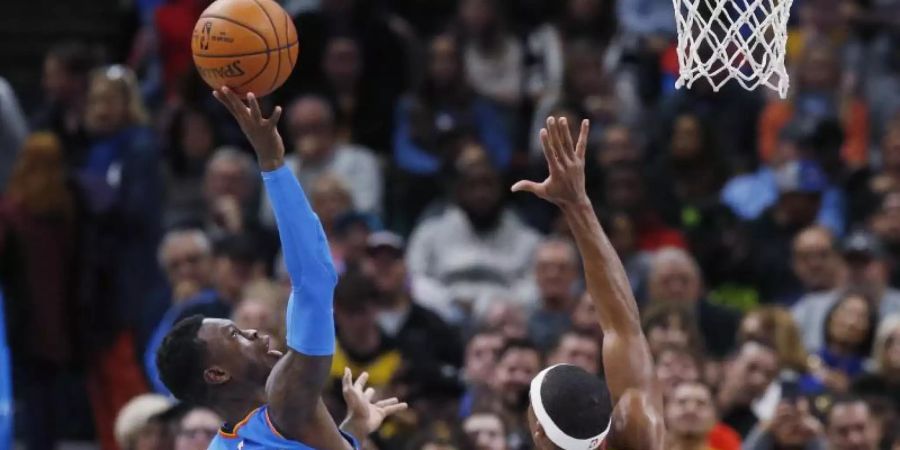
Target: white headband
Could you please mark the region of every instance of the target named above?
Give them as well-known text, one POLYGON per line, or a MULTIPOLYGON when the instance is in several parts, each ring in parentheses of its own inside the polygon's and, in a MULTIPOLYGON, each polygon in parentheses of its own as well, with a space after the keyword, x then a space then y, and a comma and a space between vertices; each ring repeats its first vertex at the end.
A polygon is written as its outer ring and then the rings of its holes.
POLYGON ((593 450, 599 447, 609 432, 611 421, 607 425, 606 429, 594 437, 585 439, 580 439, 570 436, 561 430, 553 421, 544 407, 541 395, 541 387, 545 377, 548 372, 553 369, 564 364, 558 364, 547 368, 540 372, 532 381, 530 385, 530 402, 538 422, 542 427, 547 437, 555 444, 564 450, 593 450))

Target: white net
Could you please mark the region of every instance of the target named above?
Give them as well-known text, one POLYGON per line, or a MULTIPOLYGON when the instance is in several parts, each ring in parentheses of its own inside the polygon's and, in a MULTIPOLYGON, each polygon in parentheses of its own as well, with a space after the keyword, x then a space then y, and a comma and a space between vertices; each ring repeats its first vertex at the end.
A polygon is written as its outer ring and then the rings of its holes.
POLYGON ((678 54, 680 75, 676 83, 677 89, 683 86, 690 88, 697 80, 706 79, 716 92, 725 84, 733 78, 745 89, 752 90, 763 84, 778 92, 783 99, 787 94, 789 81, 784 62, 788 19, 792 0, 673 0, 678 34, 678 54))

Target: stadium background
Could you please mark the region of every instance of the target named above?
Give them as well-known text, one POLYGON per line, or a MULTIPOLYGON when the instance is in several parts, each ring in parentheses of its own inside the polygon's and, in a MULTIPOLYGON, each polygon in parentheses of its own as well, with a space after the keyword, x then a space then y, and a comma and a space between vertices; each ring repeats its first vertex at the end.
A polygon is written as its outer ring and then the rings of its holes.
MULTIPOLYGON (((370 370, 374 387, 410 401, 411 411, 394 418, 366 442, 369 449, 527 449, 531 442, 522 418, 527 381, 545 364, 568 361, 600 373, 599 334, 564 223, 553 208, 535 199, 506 193, 511 181, 544 175, 536 134, 547 114, 592 119, 587 188, 629 273, 667 398, 668 447, 674 448, 899 448, 896 420, 900 399, 900 229, 900 4, 895 0, 795 0, 787 50, 792 86, 787 100, 729 85, 716 94, 703 85, 677 91, 672 6, 667 0, 286 0, 300 35, 301 57, 289 82, 266 101, 288 108, 280 126, 295 170, 324 223, 342 278, 335 297, 339 347, 334 372, 370 370)), ((220 316, 279 335, 286 286, 273 225, 248 144, 193 71, 188 39, 204 0, 34 0, 4 3, 0 26, 0 265, 9 360, 0 354, 3 386, 1 447, 28 448, 204 449, 216 417, 147 393, 164 393, 151 365, 154 342, 176 319, 197 311, 220 316)), ((343 415, 339 390, 328 393, 335 417, 343 415)))

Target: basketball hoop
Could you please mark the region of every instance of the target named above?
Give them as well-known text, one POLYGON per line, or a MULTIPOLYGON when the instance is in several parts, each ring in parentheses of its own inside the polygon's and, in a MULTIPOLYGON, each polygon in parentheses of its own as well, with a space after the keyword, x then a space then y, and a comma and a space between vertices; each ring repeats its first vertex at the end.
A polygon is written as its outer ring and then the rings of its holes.
POLYGON ((744 89, 753 90, 762 84, 778 92, 781 98, 785 98, 789 87, 789 80, 784 63, 788 19, 792 0, 673 0, 677 27, 678 41, 677 49, 680 75, 675 88, 690 87, 699 79, 706 79, 715 92, 728 82, 734 78, 744 89))

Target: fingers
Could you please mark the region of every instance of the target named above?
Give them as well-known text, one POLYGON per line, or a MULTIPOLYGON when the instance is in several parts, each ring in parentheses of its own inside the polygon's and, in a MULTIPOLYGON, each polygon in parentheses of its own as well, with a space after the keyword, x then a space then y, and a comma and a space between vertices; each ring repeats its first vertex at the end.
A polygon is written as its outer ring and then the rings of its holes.
POLYGON ((375 394, 375 389, 370 387, 365 390, 364 395, 363 393, 365 400, 370 403, 375 394))
POLYGON ((364 388, 369 377, 369 375, 367 372, 363 372, 357 379, 355 383, 354 384, 354 388, 360 390, 358 391, 363 391, 363 387, 364 388))
POLYGON ((563 161, 561 153, 562 140, 561 142, 557 121, 553 116, 547 118, 547 132, 549 139, 551 154, 557 163, 561 165, 563 161))
POLYGON ((276 106, 272 114, 268 120, 269 123, 276 126, 279 121, 282 114, 282 109, 280 106, 276 106))
POLYGON ((568 160, 572 160, 576 157, 575 152, 575 147, 567 119, 563 117, 559 121, 558 127, 560 132, 563 136, 564 145, 561 150, 564 157, 568 160))
POLYGON ((386 407, 397 404, 399 403, 399 399, 397 397, 393 397, 388 399, 382 400, 375 403, 375 406, 383 408, 386 407))
POLYGON ((384 412, 385 416, 389 416, 399 412, 407 409, 408 407, 407 403, 403 402, 405 403, 400 403, 384 407, 382 410, 384 412))
POLYGON ((580 131, 579 136, 575 149, 576 155, 579 159, 583 160, 585 157, 587 145, 589 129, 590 129, 590 124, 588 119, 584 119, 581 123, 580 131))
POLYGON ((530 192, 539 196, 543 194, 543 185, 535 182, 526 180, 522 180, 514 184, 511 188, 511 192, 521 192, 519 191, 530 192))
POLYGON ((555 147, 552 141, 552 134, 546 127, 540 131, 541 143, 548 166, 549 171, 551 175, 560 173, 562 170, 562 164, 556 153, 555 147))

